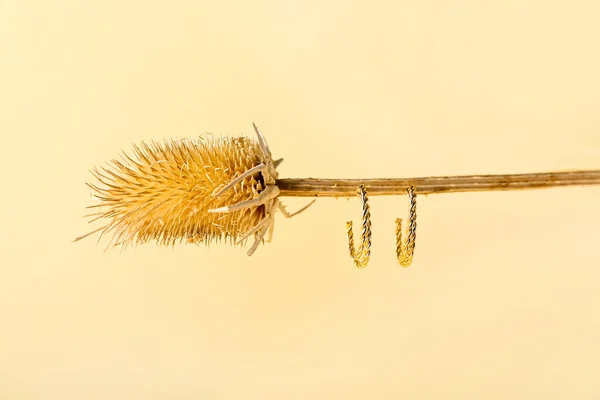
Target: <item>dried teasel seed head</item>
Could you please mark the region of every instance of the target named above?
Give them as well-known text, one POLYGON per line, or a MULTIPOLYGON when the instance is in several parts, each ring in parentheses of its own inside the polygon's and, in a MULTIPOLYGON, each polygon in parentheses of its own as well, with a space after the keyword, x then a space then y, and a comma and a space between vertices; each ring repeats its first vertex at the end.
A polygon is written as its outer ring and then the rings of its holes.
POLYGON ((101 231, 100 237, 110 234, 112 238, 108 246, 139 244, 154 241, 160 245, 172 245, 183 242, 204 243, 223 241, 233 244, 243 244, 245 240, 237 241, 265 218, 265 206, 261 205, 229 213, 210 213, 209 210, 256 198, 265 187, 263 173, 257 173, 247 177, 241 182, 218 196, 212 196, 234 178, 263 162, 263 156, 258 142, 245 137, 203 137, 196 139, 176 140, 142 143, 133 147, 133 157, 123 152, 121 161, 114 159, 106 167, 96 168, 92 171, 97 183, 87 183, 100 203, 89 207, 100 211, 87 215, 94 218, 89 222, 101 220, 105 222, 104 226, 76 239, 80 239, 101 231))

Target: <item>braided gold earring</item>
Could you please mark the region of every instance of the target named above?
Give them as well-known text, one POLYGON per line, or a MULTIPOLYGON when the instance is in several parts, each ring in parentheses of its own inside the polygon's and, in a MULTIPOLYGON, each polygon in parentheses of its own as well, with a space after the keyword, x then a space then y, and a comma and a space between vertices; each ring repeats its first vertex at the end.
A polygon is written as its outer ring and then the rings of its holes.
POLYGON ((357 192, 361 200, 362 206, 362 226, 361 241, 357 250, 354 245, 353 225, 352 221, 347 221, 346 226, 349 250, 350 255, 358 268, 365 268, 367 265, 370 257, 371 239, 371 226, 370 211, 367 194, 365 187, 362 184, 358 186, 357 192))
POLYGON ((403 241, 402 222, 401 218, 396 218, 396 229, 395 233, 396 239, 396 256, 401 266, 406 267, 410 266, 413 259, 416 241, 416 231, 417 225, 416 220, 417 216, 416 209, 416 190, 414 186, 410 186, 407 190, 409 201, 409 215, 408 219, 409 223, 406 237, 406 241, 403 241))

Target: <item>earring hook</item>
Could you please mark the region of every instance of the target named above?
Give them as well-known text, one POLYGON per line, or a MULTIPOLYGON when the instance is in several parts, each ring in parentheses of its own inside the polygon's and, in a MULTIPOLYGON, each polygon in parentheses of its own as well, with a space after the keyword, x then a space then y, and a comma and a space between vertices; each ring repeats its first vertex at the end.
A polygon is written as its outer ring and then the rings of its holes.
POLYGON ((406 241, 403 241, 402 222, 401 218, 396 218, 396 253, 398 261, 402 267, 406 267, 410 266, 413 259, 416 241, 416 232, 417 224, 416 220, 417 216, 416 203, 416 190, 414 186, 410 186, 407 190, 409 201, 409 215, 408 220, 409 222, 406 237, 406 241))
POLYGON ((371 226, 370 211, 367 194, 365 187, 361 184, 357 189, 357 193, 361 200, 362 206, 362 226, 361 241, 358 249, 355 248, 354 243, 353 225, 352 221, 348 221, 346 224, 349 252, 357 267, 362 269, 367 266, 370 257, 371 239, 371 226))

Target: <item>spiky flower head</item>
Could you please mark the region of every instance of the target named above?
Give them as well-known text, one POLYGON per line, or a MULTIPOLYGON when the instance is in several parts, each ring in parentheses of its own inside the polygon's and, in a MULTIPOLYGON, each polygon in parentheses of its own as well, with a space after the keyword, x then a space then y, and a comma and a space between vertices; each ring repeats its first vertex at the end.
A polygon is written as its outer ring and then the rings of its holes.
POLYGON ((138 244, 154 241, 160 245, 172 245, 179 242, 210 243, 214 241, 225 241, 235 244, 237 240, 263 219, 265 215, 265 206, 252 207, 233 213, 209 213, 208 210, 256 198, 264 188, 262 173, 249 176, 239 184, 215 198, 213 194, 237 176, 263 162, 263 158, 258 142, 245 137, 201 137, 197 139, 167 140, 163 142, 145 142, 133 146, 133 157, 123 152, 121 160, 114 159, 105 167, 95 168, 92 172, 98 183, 88 183, 100 203, 87 208, 99 208, 101 211, 88 215, 95 217, 91 222, 99 220, 106 222, 104 226, 77 239, 81 239, 96 232, 102 231, 101 236, 109 234, 113 237, 108 246, 138 244))

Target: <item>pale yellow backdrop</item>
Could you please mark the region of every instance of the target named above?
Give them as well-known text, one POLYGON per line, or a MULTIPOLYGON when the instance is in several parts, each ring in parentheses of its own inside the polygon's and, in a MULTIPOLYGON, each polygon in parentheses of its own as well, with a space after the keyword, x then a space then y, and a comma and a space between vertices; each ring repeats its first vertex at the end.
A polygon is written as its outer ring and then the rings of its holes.
MULTIPOLYGON (((394 218, 407 214, 406 198, 372 198, 373 250, 370 266, 358 271, 346 253, 345 220, 359 220, 360 207, 357 199, 321 199, 306 214, 291 220, 278 219, 274 240, 248 259, 243 250, 221 246, 161 248, 151 245, 103 254, 105 240, 97 246, 94 238, 74 244, 70 241, 90 228, 81 217, 92 200, 86 185, 89 167, 100 165, 139 140, 188 137, 204 133, 251 135, 250 122, 255 121, 267 136, 275 156, 286 158, 280 173, 286 177, 380 177, 523 172, 600 167, 600 5, 595 1, 173 1, 169 2, 56 0, 50 1, 0 0, 0 132, 1 138, 0 399, 600 399, 600 189, 578 188, 525 192, 438 195, 419 198, 417 253, 412 267, 403 270, 396 262, 393 242, 394 218)), ((290 210, 306 203, 291 198, 290 210)))

